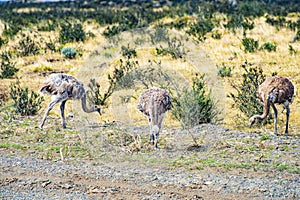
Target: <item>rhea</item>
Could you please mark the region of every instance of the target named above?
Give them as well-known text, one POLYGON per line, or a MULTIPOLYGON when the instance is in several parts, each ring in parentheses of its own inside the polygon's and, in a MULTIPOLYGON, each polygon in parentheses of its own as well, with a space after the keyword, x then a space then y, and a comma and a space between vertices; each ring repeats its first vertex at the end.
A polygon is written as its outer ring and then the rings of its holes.
POLYGON ((169 94, 166 90, 159 88, 154 88, 156 87, 145 90, 139 97, 137 109, 141 112, 147 117, 149 121, 150 131, 150 143, 155 146, 153 147, 158 150, 158 141, 159 135, 162 125, 163 120, 167 111, 171 109, 172 105, 171 100, 171 98, 169 94))
POLYGON ((286 123, 285 132, 287 135, 288 131, 288 127, 290 114, 290 110, 289 106, 292 102, 292 101, 294 94, 294 87, 291 81, 288 79, 284 77, 278 76, 273 76, 268 78, 258 87, 257 94, 260 100, 260 101, 264 103, 264 109, 262 114, 260 115, 256 115, 252 116, 249 120, 250 124, 250 128, 254 123, 261 121, 267 117, 269 113, 270 109, 270 105, 273 108, 274 112, 274 133, 277 134, 277 126, 278 112, 275 106, 275 104, 283 104, 286 110, 286 123))
POLYGON ((62 127, 66 129, 66 123, 64 111, 65 109, 65 105, 67 100, 81 100, 81 103, 83 111, 89 113, 94 112, 98 112, 101 116, 100 107, 96 105, 91 106, 91 108, 87 108, 86 101, 86 91, 83 84, 74 77, 70 75, 61 73, 54 73, 49 76, 43 83, 40 89, 40 92, 51 95, 52 99, 46 110, 42 120, 40 124, 39 128, 42 129, 48 115, 51 110, 56 104, 60 103, 60 107, 62 122, 62 127))

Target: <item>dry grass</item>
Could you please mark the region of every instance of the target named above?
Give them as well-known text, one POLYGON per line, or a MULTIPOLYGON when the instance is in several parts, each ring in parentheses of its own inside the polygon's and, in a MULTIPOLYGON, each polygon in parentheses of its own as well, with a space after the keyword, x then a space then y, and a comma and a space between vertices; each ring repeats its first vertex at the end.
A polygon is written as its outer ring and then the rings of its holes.
MULTIPOLYGON (((141 66, 147 66, 149 60, 153 59, 160 60, 165 70, 170 71, 174 71, 190 83, 191 81, 191 76, 196 73, 206 73, 209 88, 212 89, 212 93, 214 97, 219 103, 219 108, 223 111, 224 125, 230 128, 237 127, 234 118, 237 112, 231 108, 231 99, 225 97, 227 94, 233 91, 228 80, 224 79, 220 79, 217 75, 217 69, 216 65, 228 65, 235 66, 232 79, 238 79, 241 72, 239 66, 246 61, 262 67, 265 74, 269 75, 274 72, 287 77, 295 84, 296 92, 295 99, 291 107, 291 116, 290 121, 292 133, 298 133, 300 129, 299 122, 296 120, 300 117, 299 94, 297 88, 299 88, 300 79, 299 75, 300 71, 300 56, 296 55, 290 55, 288 46, 295 33, 286 29, 279 30, 265 23, 265 18, 263 17, 255 20, 255 28, 247 33, 248 36, 258 40, 260 45, 266 42, 275 42, 277 45, 277 52, 258 51, 254 53, 244 53, 241 42, 243 30, 237 30, 236 34, 221 28, 218 30, 223 34, 221 40, 216 40, 208 36, 208 38, 204 43, 196 44, 190 40, 186 41, 182 33, 173 31, 170 33, 172 37, 176 36, 182 40, 187 52, 185 59, 174 60, 168 56, 158 57, 155 54, 155 47, 148 41, 141 45, 134 44, 136 38, 149 37, 138 32, 122 34, 117 44, 110 44, 101 34, 105 27, 101 27, 92 21, 90 21, 84 24, 85 30, 93 32, 96 38, 89 38, 85 43, 79 43, 67 44, 72 47, 81 51, 83 55, 70 60, 66 59, 59 53, 48 53, 35 56, 24 57, 16 59, 17 66, 20 70, 17 75, 26 86, 33 90, 37 91, 44 77, 33 71, 47 68, 57 72, 65 72, 75 75, 87 85, 91 78, 95 78, 101 85, 104 91, 108 86, 107 75, 112 72, 113 68, 118 65, 121 57, 120 50, 121 46, 125 46, 129 45, 136 48, 137 54, 137 59, 141 66), (107 63, 101 67, 96 67, 103 63, 107 63), (53 62, 49 61, 51 58, 53 62)), ((113 95, 109 103, 109 107, 105 109, 100 121, 123 121, 135 124, 147 124, 147 120, 135 109, 137 101, 136 99, 142 89, 121 91, 113 95), (126 105, 122 104, 120 98, 125 95, 133 96, 126 105)), ((80 108, 80 104, 77 102, 67 104, 67 110, 75 112, 82 116, 86 121, 99 122, 99 118, 89 115, 83 113, 80 108)), ((167 126, 180 125, 168 115, 166 121, 167 126)), ((280 113, 279 120, 279 125, 283 127, 284 115, 280 113)), ((12 80, 4 80, 3 83, 7 89, 12 80)), ((5 48, 13 49, 18 40, 10 44, 5 48)), ((294 48, 300 51, 298 42, 291 44, 294 48)), ((41 37, 48 37, 49 33, 41 33, 41 37)), ((46 98, 45 108, 50 99, 46 98)), ((58 113, 58 109, 54 109, 53 113, 58 113)), ((59 33, 51 33, 56 35, 59 33)))

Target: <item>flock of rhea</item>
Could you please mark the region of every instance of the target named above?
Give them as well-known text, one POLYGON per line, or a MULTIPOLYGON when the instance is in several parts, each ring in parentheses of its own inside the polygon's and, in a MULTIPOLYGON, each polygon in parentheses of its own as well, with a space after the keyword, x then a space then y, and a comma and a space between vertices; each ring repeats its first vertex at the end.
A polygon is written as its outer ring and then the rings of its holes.
MULTIPOLYGON (((60 103, 60 107, 62 120, 62 124, 63 128, 66 128, 66 123, 64 110, 66 101, 71 99, 74 100, 81 100, 83 111, 88 113, 97 112, 101 115, 101 111, 99 106, 95 105, 87 109, 86 100, 86 91, 83 84, 74 77, 67 74, 57 73, 59 74, 51 74, 43 83, 40 92, 51 95, 52 100, 48 106, 39 127, 41 130, 48 115, 51 110, 56 104, 60 103)), ((270 105, 274 111, 274 133, 277 133, 277 120, 278 112, 274 104, 283 104, 286 109, 286 124, 285 133, 288 133, 288 126, 290 111, 289 105, 292 101, 294 93, 294 86, 288 79, 280 76, 273 76, 266 79, 259 87, 257 93, 258 97, 264 104, 263 114, 252 116, 249 120, 251 126, 256 122, 261 121, 267 117, 270 110, 270 105)), ((141 112, 148 117, 150 129, 150 141, 155 148, 158 148, 158 139, 164 117, 167 111, 171 109, 172 105, 170 96, 166 90, 154 87, 146 90, 139 96, 137 108, 141 112)))

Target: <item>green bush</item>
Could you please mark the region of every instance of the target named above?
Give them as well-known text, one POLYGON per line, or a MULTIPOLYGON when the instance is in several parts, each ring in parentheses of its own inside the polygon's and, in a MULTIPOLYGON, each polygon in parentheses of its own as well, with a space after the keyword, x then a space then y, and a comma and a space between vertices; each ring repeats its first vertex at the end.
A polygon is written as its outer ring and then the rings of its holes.
POLYGON ((175 59, 183 58, 186 53, 184 47, 184 45, 182 45, 181 40, 175 37, 173 38, 168 40, 168 46, 169 47, 165 48, 161 46, 156 48, 156 54, 159 55, 163 56, 167 55, 171 55, 172 58, 175 59))
POLYGON ((40 52, 40 48, 39 44, 32 39, 29 35, 22 33, 22 38, 19 42, 19 46, 18 51, 19 51, 19 55, 22 56, 38 55, 40 52))
POLYGON ((101 88, 99 83, 97 83, 95 79, 90 79, 90 83, 88 85, 89 91, 88 89, 87 96, 87 97, 89 101, 91 104, 100 105, 105 105, 105 101, 102 96, 101 93, 101 88))
POLYGON ((231 85, 235 91, 235 92, 229 94, 229 96, 233 101, 233 107, 239 110, 243 115, 239 115, 240 120, 241 119, 245 119, 242 121, 246 121, 245 117, 249 118, 255 114, 262 113, 263 109, 263 105, 260 101, 257 96, 257 90, 259 85, 264 81, 266 77, 263 73, 263 71, 261 67, 254 66, 250 64, 246 61, 245 63, 241 65, 242 70, 243 68, 244 73, 242 74, 242 78, 241 80, 232 82, 231 85))
POLYGON ((122 56, 128 58, 128 59, 135 58, 137 57, 137 53, 135 49, 134 48, 130 48, 129 43, 127 47, 126 46, 122 46, 121 49, 122 56))
POLYGON ((116 35, 118 35, 121 31, 120 27, 118 26, 113 25, 113 26, 110 27, 110 26, 105 29, 102 34, 104 37, 109 39, 116 35))
POLYGON ((289 49, 288 47, 289 53, 291 55, 295 55, 299 52, 291 45, 289 45, 289 49))
POLYGON ((275 43, 271 42, 267 42, 263 44, 260 48, 260 50, 267 50, 269 52, 274 51, 275 52, 277 48, 277 45, 275 43))
POLYGON ((74 48, 70 47, 65 47, 61 49, 61 52, 65 57, 70 59, 75 58, 75 57, 77 54, 77 52, 74 48))
POLYGON ((202 42, 203 41, 206 39, 206 33, 211 32, 213 30, 214 26, 210 19, 204 19, 202 20, 198 20, 198 22, 194 23, 192 23, 187 31, 186 31, 188 35, 190 35, 194 36, 197 40, 202 42))
POLYGON ((2 38, 1 36, 0 38, 0 48, 4 45, 8 43, 8 41, 7 40, 2 38))
POLYGON ((218 31, 213 31, 212 34, 212 38, 215 39, 220 40, 222 36, 222 34, 218 31))
POLYGON ((59 35, 59 42, 63 44, 65 44, 71 42, 84 42, 86 39, 86 34, 83 29, 82 25, 79 23, 70 24, 72 23, 67 23, 65 24, 61 24, 61 29, 59 35))
POLYGON ((183 128, 190 128, 196 125, 204 123, 213 123, 218 121, 219 112, 216 107, 216 104, 211 97, 211 93, 206 91, 207 90, 205 81, 204 80, 204 75, 196 75, 193 79, 192 89, 186 88, 174 95, 172 95, 172 103, 173 107, 171 111, 172 115, 178 120, 180 121, 183 128))
POLYGON ((18 79, 16 83, 12 83, 10 87, 10 96, 12 99, 14 103, 13 105, 16 110, 16 112, 24 116, 36 115, 41 108, 41 104, 43 103, 44 99, 43 97, 33 91, 29 91, 28 87, 23 88, 20 86, 20 82, 18 79))
POLYGON ((11 57, 11 54, 9 52, 5 52, 1 54, 1 67, 0 65, 1 71, 0 77, 1 79, 8 78, 12 78, 19 70, 19 69, 15 67, 15 63, 14 63, 10 61, 11 57))
POLYGON ((259 45, 258 41, 257 41, 252 38, 250 38, 246 37, 242 39, 242 44, 244 47, 244 51, 246 52, 250 52, 250 53, 254 52, 258 49, 259 45))
POLYGON ((13 38, 21 29, 22 28, 18 25, 14 24, 5 24, 4 27, 3 34, 2 32, 3 36, 10 38, 13 38))
POLYGON ((120 62, 121 62, 120 66, 114 68, 114 69, 113 73, 108 75, 109 86, 107 90, 102 95, 101 93, 101 89, 100 84, 99 84, 94 80, 96 79, 91 79, 89 84, 88 85, 89 90, 88 91, 87 98, 88 96, 88 101, 94 104, 105 106, 106 106, 108 98, 113 94, 113 92, 120 88, 127 88, 131 87, 134 83, 134 79, 130 76, 125 76, 139 64, 137 63, 139 62, 128 59, 124 61, 121 58, 120 62))
POLYGON ((296 34, 293 39, 292 42, 295 42, 300 40, 300 31, 299 29, 296 33, 296 34))
POLYGON ((231 77, 231 73, 233 68, 235 67, 231 66, 227 66, 223 63, 221 67, 217 66, 218 70, 218 76, 223 77, 231 77))

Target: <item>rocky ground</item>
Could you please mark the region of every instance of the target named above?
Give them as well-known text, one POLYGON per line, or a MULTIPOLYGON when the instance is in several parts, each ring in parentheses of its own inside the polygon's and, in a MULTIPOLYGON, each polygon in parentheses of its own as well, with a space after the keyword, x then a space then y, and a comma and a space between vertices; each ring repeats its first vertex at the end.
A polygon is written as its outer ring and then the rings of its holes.
MULTIPOLYGON (((191 143, 191 136, 178 129, 164 130, 161 136, 161 141, 167 141, 164 133, 171 132, 172 141, 182 141, 163 146, 159 151, 136 152, 130 153, 123 151, 113 155, 117 157, 131 156, 132 159, 117 159, 97 160, 69 159, 52 161, 40 159, 28 154, 20 154, 10 149, 1 149, 0 158, 0 169, 1 173, 0 182, 0 199, 300 199, 299 154, 299 137, 279 136, 272 135, 263 140, 264 149, 269 149, 272 155, 267 154, 268 150, 259 162, 264 164, 278 162, 277 158, 288 166, 293 166, 292 169, 282 170, 273 164, 268 167, 232 167, 228 168, 227 161, 218 165, 206 165, 197 170, 197 164, 206 157, 216 154, 225 149, 227 150, 226 160, 233 163, 237 160, 248 161, 253 158, 247 158, 252 154, 256 154, 259 149, 248 154, 238 144, 243 142, 246 147, 252 137, 254 143, 262 140, 258 133, 249 133, 238 131, 232 131, 213 125, 203 125, 193 129, 194 136, 202 140, 201 148, 186 145, 191 143), (283 145, 287 144, 293 148, 282 150, 283 145), (198 158, 196 162, 185 162, 194 159, 198 158), (183 160, 187 159, 179 165, 179 160, 183 160), (172 162, 163 162, 163 160, 172 160, 172 162), (271 144, 276 148, 268 148, 271 144), (239 152, 231 155, 231 151, 239 152), (285 156, 287 160, 279 158, 285 156)), ((140 132, 140 128, 130 128, 126 131, 140 132)), ((215 156, 213 160, 219 160, 221 157, 215 156)))

